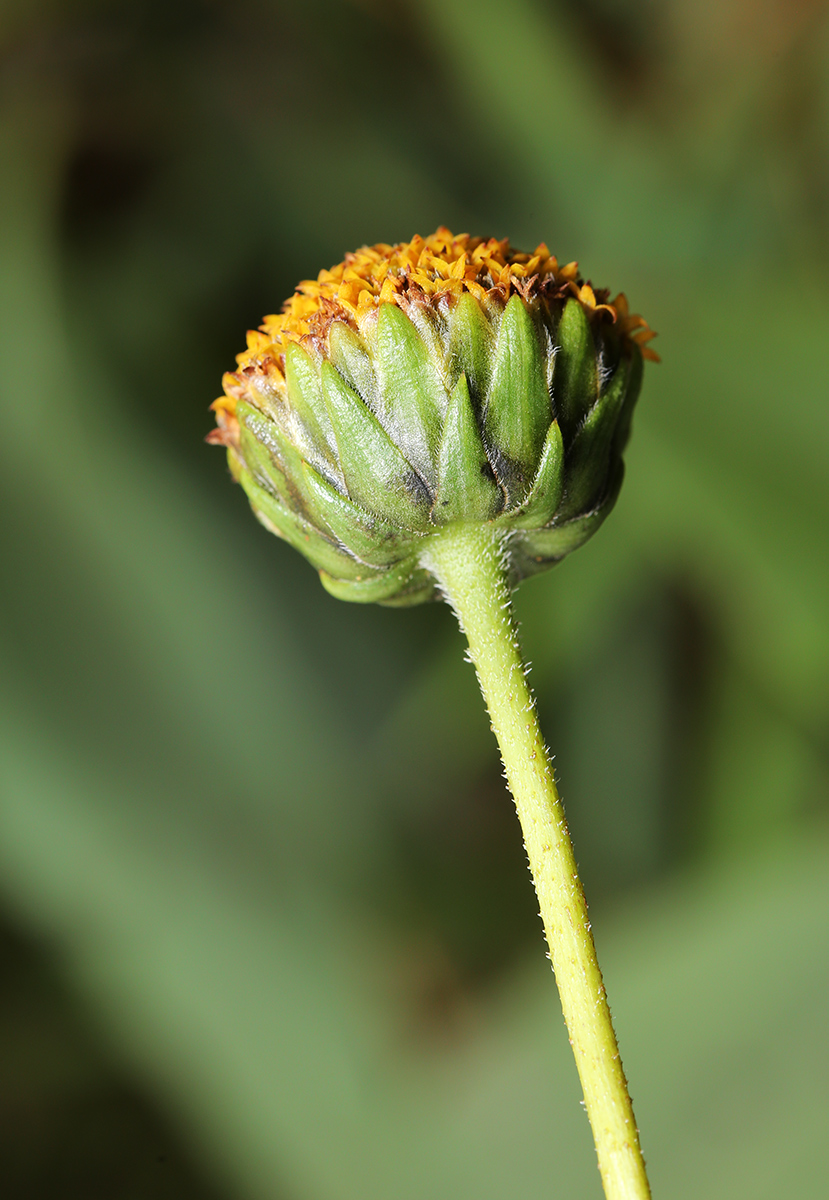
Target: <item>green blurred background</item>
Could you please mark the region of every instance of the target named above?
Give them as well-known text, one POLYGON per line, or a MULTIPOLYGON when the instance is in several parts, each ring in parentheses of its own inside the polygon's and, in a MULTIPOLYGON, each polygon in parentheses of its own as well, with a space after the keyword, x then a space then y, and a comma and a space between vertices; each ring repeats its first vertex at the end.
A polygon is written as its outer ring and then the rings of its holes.
POLYGON ((628 297, 660 333, 661 366, 649 366, 619 508, 594 542, 517 594, 522 634, 576 841, 657 1200, 754 1200, 823 1194, 829 1114, 829 732, 827 294, 829 255, 829 21, 826 3, 781 0, 308 0, 6 0, 0 9, 0 347, 3 612, 0 624, 0 1173, 8 1200, 513 1200, 599 1200, 599 1181, 511 804, 461 640, 446 609, 368 610, 329 599, 305 562, 255 524, 218 451, 202 444, 221 376, 263 314, 351 247, 451 227, 550 249, 628 297))

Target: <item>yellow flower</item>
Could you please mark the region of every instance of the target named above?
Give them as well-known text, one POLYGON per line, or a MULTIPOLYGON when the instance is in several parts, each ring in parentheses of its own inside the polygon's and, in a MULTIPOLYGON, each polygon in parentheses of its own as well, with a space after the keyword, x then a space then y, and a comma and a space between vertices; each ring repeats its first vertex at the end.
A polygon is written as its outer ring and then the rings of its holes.
POLYGON ((579 276, 576 262, 560 265, 543 242, 529 254, 511 249, 508 241, 453 234, 442 227, 428 238, 363 247, 314 279, 301 282, 283 308, 247 334, 247 347, 223 381, 225 393, 213 405, 218 426, 207 440, 227 447, 229 465, 264 525, 297 548, 316 566, 327 589, 344 598, 406 605, 434 598, 437 586, 428 566, 431 541, 449 526, 487 525, 502 541, 505 567, 513 584, 563 557, 591 536, 612 508, 622 482, 622 457, 641 380, 643 357, 655 357, 645 344, 653 335, 640 315, 630 315, 624 294, 614 299, 579 276))
POLYGON ((655 334, 640 315, 630 315, 624 293, 609 301, 609 290, 596 290, 580 278, 576 261, 561 266, 543 242, 530 253, 512 250, 507 239, 473 237, 440 227, 434 234, 393 245, 381 243, 360 248, 331 269, 320 271, 316 280, 301 281, 279 314, 267 315, 259 329, 247 333, 247 349, 237 356, 238 370, 223 376, 224 395, 213 405, 219 427, 207 440, 225 444, 233 439, 235 400, 247 394, 249 380, 254 374, 275 389, 284 384, 286 347, 292 342, 319 344, 334 321, 344 321, 359 332, 367 317, 383 303, 393 303, 408 310, 413 300, 434 306, 449 305, 467 292, 483 304, 505 304, 513 293, 528 301, 536 296, 551 300, 572 295, 578 300, 591 320, 618 321, 620 330, 640 347, 644 358, 659 361, 657 356, 646 344, 655 334))

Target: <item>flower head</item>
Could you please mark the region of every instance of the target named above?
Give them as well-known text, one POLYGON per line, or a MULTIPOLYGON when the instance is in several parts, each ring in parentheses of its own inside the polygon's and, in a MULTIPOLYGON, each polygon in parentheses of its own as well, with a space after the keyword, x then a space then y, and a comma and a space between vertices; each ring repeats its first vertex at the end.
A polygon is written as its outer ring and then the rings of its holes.
POLYGON ((513 583, 559 559, 589 537, 613 505, 621 482, 621 457, 641 379, 642 358, 657 358, 646 344, 653 335, 643 318, 630 314, 624 294, 613 299, 579 278, 576 262, 561 266, 542 243, 531 254, 512 251, 508 242, 453 234, 443 227, 428 238, 361 248, 313 281, 303 281, 278 315, 267 316, 224 381, 224 395, 213 404, 218 426, 207 440, 226 445, 232 472, 242 484, 260 521, 305 553, 333 594, 357 600, 410 604, 434 597, 435 583, 423 562, 428 536, 451 522, 492 521, 501 530, 513 583))

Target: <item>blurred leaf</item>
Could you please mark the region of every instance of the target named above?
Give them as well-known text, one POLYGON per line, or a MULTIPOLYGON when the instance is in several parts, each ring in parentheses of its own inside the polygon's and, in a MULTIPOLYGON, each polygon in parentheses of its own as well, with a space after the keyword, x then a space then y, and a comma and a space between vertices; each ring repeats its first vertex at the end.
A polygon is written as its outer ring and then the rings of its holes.
MULTIPOLYGON (((65 944, 77 985, 89 995, 116 1040, 144 1076, 160 1086, 207 1153, 251 1197, 271 1195, 275 1186, 320 1198, 450 1193, 494 1199, 511 1189, 538 1190, 554 1182, 559 1194, 600 1194, 565 1037, 554 1037, 556 1003, 541 959, 524 983, 480 1010, 465 1036, 435 1058, 401 1042, 382 977, 396 958, 385 938, 359 931, 341 904, 333 928, 323 891, 297 892, 289 927, 274 904, 215 871, 208 875, 198 853, 145 838, 140 803, 106 821, 91 811, 66 770, 61 783, 38 771, 14 721, 3 721, 13 740, 4 748, 6 805, 3 821, 3 873, 30 919, 37 919, 65 944)), ((827 957, 826 846, 820 840, 807 852, 798 844, 769 866, 719 881, 701 879, 649 894, 614 923, 604 914, 600 944, 656 1187, 676 1195, 771 1200, 785 1183, 809 1194, 820 1177, 821 1096, 829 1052, 822 1023, 827 957), (758 1167, 757 1146, 771 1136, 784 1153, 758 1167)))

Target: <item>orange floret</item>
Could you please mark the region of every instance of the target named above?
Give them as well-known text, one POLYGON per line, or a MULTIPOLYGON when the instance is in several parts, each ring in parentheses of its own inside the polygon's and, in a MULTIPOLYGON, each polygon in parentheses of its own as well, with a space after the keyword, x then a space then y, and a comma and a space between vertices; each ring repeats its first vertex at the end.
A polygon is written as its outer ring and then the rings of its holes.
POLYGON ((248 332, 248 348, 237 357, 239 372, 224 376, 225 394, 214 406, 220 426, 231 424, 239 375, 252 367, 269 373, 284 372, 284 353, 289 342, 323 335, 333 320, 343 320, 357 327, 366 314, 385 302, 405 307, 415 295, 431 305, 469 291, 480 302, 490 295, 506 301, 513 290, 529 301, 534 296, 575 296, 592 318, 619 321, 622 333, 640 346, 643 356, 658 361, 658 357, 645 343, 655 336, 641 316, 629 314, 624 294, 610 302, 607 290, 596 290, 579 278, 575 261, 561 266, 543 242, 531 254, 512 250, 507 239, 483 238, 454 233, 443 226, 427 238, 416 236, 408 243, 367 245, 347 255, 342 263, 320 272, 316 280, 301 281, 279 314, 266 316, 258 331, 248 332))

